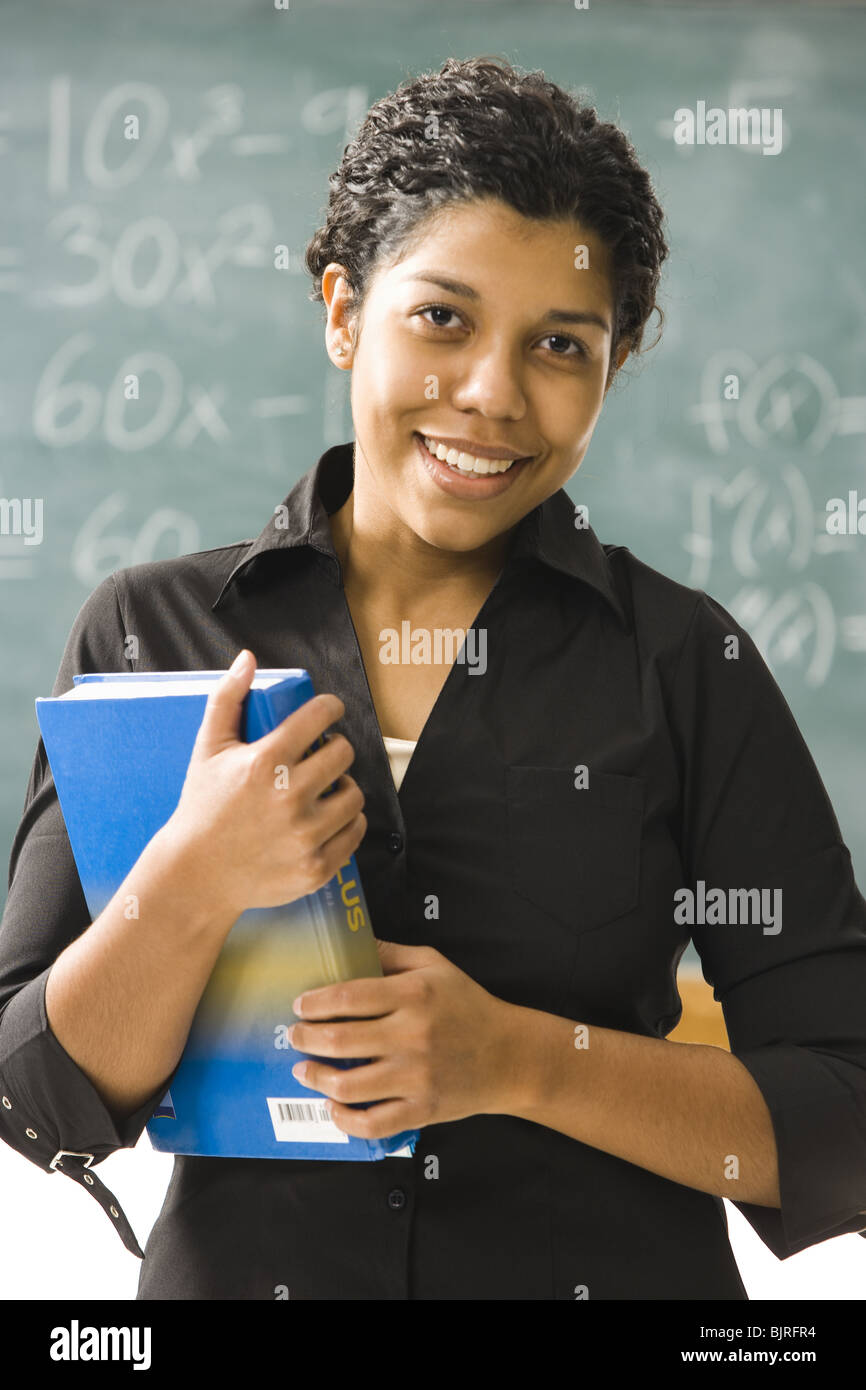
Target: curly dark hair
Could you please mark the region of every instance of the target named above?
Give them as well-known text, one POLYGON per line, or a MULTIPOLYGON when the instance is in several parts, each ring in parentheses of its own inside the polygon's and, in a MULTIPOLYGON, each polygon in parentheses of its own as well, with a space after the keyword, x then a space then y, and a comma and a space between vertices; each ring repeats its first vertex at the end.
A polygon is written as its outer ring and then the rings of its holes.
POLYGON ((489 55, 463 60, 449 58, 438 72, 411 78, 370 107, 353 140, 345 148, 340 166, 331 176, 325 225, 315 232, 306 249, 305 264, 315 283, 309 299, 323 302, 322 275, 329 262, 343 265, 352 295, 352 324, 357 326, 372 275, 382 264, 400 258, 423 233, 422 223, 446 204, 493 196, 531 219, 576 219, 602 239, 612 257, 614 316, 608 385, 615 375, 617 350, 623 342, 637 355, 652 310, 659 314, 658 343, 665 315, 655 301, 661 268, 669 249, 663 233, 663 212, 630 141, 617 126, 600 121, 594 108, 534 71, 521 75, 510 63, 489 55))

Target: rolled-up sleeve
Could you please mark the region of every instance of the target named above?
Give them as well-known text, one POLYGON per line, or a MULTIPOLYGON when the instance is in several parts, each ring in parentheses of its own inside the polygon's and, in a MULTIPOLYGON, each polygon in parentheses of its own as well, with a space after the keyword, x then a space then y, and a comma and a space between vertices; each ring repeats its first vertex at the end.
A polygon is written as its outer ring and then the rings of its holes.
POLYGON ((724 891, 692 927, 705 978, 722 1006, 731 1049, 759 1086, 771 1117, 777 1146, 781 1209, 737 1201, 734 1177, 729 1198, 780 1260, 830 1237, 866 1229, 866 903, 855 882, 851 859, 820 774, 781 692, 749 634, 712 597, 700 595, 681 654, 672 693, 672 723, 682 770, 681 841, 686 886, 694 892, 696 908, 716 888, 724 891))
MULTIPOLYGON (((167 1087, 167 1082, 118 1126, 93 1084, 55 1037, 46 1014, 45 992, 48 975, 59 954, 90 925, 91 920, 70 845, 43 742, 39 739, 29 779, 21 820, 13 840, 9 866, 9 891, 0 929, 0 1139, 48 1172, 62 1171, 88 1188, 110 1215, 129 1250, 143 1254, 119 1206, 91 1169, 118 1148, 134 1146, 167 1087)), ((123 623, 113 577, 107 578, 87 598, 72 626, 52 693, 55 697, 72 688, 74 673, 130 670, 124 651, 123 623)))

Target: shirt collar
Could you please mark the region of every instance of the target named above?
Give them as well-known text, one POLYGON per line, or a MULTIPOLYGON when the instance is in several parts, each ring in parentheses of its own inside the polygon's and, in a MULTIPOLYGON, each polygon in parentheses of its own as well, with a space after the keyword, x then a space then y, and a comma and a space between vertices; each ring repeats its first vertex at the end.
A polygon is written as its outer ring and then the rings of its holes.
MULTIPOLYGON (((296 483, 255 540, 250 541, 247 548, 226 579, 211 609, 215 610, 240 574, 262 553, 306 546, 314 548, 329 557, 333 563, 335 582, 339 580, 339 565, 327 517, 342 505, 352 489, 354 476, 354 444, 348 443, 329 448, 309 471, 296 483)), ((507 564, 520 560, 537 561, 587 584, 602 596, 622 621, 627 621, 623 605, 615 586, 607 553, 589 526, 575 527, 575 507, 562 487, 519 521, 507 564)))

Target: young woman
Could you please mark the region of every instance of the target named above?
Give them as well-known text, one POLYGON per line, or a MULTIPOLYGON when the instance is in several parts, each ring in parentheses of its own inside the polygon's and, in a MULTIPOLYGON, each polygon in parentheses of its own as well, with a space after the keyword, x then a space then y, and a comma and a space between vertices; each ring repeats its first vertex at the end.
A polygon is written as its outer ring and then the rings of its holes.
POLYGON ((332 363, 350 372, 355 443, 329 450, 297 483, 256 540, 116 572, 93 592, 75 622, 54 690, 60 694, 77 670, 218 668, 243 649, 209 701, 179 805, 97 922, 89 923, 41 743, 13 853, 10 897, 0 939, 0 1136, 44 1166, 62 1149, 60 1170, 87 1182, 138 1254, 132 1230, 86 1161, 135 1143, 176 1069, 195 1007, 231 925, 245 908, 278 904, 318 888, 356 850, 385 975, 309 992, 295 1007, 294 1045, 320 1058, 371 1057, 352 1071, 309 1061, 303 1081, 331 1098, 337 1127, 368 1138, 419 1129, 415 1155, 371 1164, 180 1157, 144 1254, 139 1299, 745 1299, 727 1236, 723 1197, 731 1198, 778 1257, 866 1225, 866 912, 830 802, 785 701, 748 635, 716 601, 653 570, 622 547, 600 544, 564 490, 584 459, 607 392, 628 354, 639 352, 668 250, 652 185, 624 134, 542 76, 481 59, 450 62, 375 103, 332 179, 327 219, 306 252, 332 363), (320 696, 256 745, 237 741, 239 713, 255 667, 306 666, 320 696), (675 968, 691 936, 724 1011, 732 1050, 666 1041, 680 1014, 675 968), (737 917, 717 909, 724 902, 774 908, 737 917), (275 790, 273 767, 291 765, 290 792, 275 790), (140 634, 140 661, 125 660, 127 633, 140 634), (310 758, 301 755, 332 724, 338 731, 310 758), (123 915, 130 892, 140 900, 138 921, 123 915))

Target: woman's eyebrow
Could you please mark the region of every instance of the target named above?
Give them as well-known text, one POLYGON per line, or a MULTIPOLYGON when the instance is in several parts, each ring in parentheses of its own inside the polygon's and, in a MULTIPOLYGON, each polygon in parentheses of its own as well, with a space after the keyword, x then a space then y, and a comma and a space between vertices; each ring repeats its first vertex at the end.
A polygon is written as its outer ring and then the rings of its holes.
MULTIPOLYGON (((479 293, 469 285, 452 279, 435 271, 430 271, 422 274, 413 273, 403 278, 402 282, 421 282, 434 284, 455 295, 477 301, 480 297, 479 293)), ((602 316, 590 311, 578 311, 552 308, 544 315, 544 319, 573 324, 595 324, 606 332, 610 332, 608 323, 602 316)))

